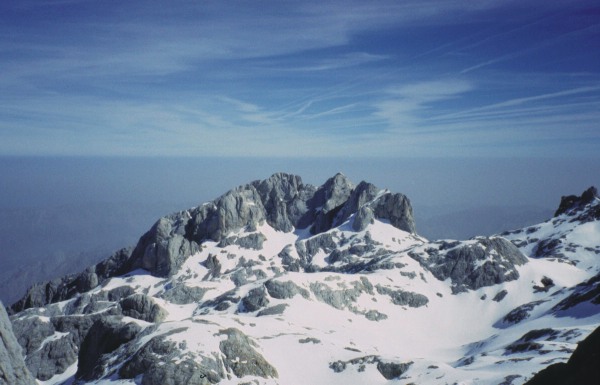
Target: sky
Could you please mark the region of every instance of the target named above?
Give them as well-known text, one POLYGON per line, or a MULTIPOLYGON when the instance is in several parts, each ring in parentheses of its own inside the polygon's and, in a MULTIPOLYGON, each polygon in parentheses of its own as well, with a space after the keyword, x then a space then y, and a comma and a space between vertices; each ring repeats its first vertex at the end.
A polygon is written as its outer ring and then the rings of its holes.
POLYGON ((182 156, 311 157, 344 156, 385 157, 512 157, 597 156, 600 142, 600 6, 596 0, 518 0, 295 1, 7 0, 0 2, 0 156, 182 156))

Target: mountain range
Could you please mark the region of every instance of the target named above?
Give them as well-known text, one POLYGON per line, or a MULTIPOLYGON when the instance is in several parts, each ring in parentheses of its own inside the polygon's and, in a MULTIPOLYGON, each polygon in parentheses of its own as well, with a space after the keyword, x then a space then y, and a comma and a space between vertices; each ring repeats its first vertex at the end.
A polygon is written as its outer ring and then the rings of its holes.
POLYGON ((320 186, 305 184, 299 176, 281 173, 237 187, 211 202, 160 218, 134 247, 123 249, 82 272, 32 286, 24 297, 0 313, 0 384, 111 384, 173 385, 218 384, 483 384, 598 384, 600 315, 600 197, 593 186, 578 196, 564 196, 554 216, 545 222, 491 236, 480 236, 465 240, 428 240, 418 234, 409 198, 362 181, 356 185, 339 173, 320 186))

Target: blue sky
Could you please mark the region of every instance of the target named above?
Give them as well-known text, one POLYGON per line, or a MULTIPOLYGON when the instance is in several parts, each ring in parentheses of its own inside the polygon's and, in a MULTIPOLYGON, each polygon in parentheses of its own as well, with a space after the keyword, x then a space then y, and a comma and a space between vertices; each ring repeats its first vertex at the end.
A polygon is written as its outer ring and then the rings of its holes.
POLYGON ((385 1, 219 1, 5 0, 0 3, 0 155, 207 156, 556 156, 596 156, 600 147, 600 6, 597 1, 478 0, 468 1, 429 0, 385 1))

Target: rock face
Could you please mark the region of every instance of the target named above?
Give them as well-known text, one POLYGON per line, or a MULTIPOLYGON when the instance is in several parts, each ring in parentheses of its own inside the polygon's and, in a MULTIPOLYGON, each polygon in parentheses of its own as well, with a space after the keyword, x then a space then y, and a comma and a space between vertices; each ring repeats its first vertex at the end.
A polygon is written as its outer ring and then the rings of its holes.
POLYGON ((226 367, 230 368, 237 377, 242 377, 247 375, 268 378, 277 378, 278 374, 275 368, 271 366, 253 347, 257 345, 243 333, 239 330, 234 328, 230 328, 220 332, 228 337, 220 343, 220 350, 226 356, 225 363, 226 367))
POLYGON ((424 249, 424 253, 412 252, 411 256, 417 260, 433 274, 439 280, 451 279, 453 284, 453 292, 458 293, 469 289, 473 290, 517 279, 519 274, 515 267, 527 263, 527 259, 514 244, 502 238, 493 237, 491 238, 477 238, 473 241, 461 242, 448 242, 444 241, 436 242, 424 249))
POLYGON ((189 256, 199 251, 199 245, 206 240, 219 241, 223 245, 236 244, 249 249, 260 249, 265 239, 261 233, 241 238, 227 236, 232 232, 241 230, 256 231, 259 225, 266 222, 276 230, 286 232, 309 227, 312 234, 319 234, 339 225, 358 212, 354 227, 358 231, 364 228, 375 219, 386 220, 399 229, 412 233, 416 231, 410 201, 402 194, 385 193, 378 196, 379 191, 374 185, 364 182, 355 187, 344 175, 338 174, 328 180, 320 187, 304 184, 299 176, 278 173, 263 181, 257 181, 233 189, 214 201, 192 209, 161 218, 140 240, 133 251, 130 262, 131 268, 143 268, 160 277, 170 277, 189 256))
MULTIPOLYGON (((340 173, 318 187, 304 184, 298 176, 277 173, 268 179, 243 185, 206 204, 159 219, 131 251, 123 250, 78 274, 34 286, 12 309, 12 339, 6 314, 0 314, 0 385, 42 382, 49 384, 134 383, 144 385, 202 385, 222 383, 369 383, 386 380, 428 384, 468 382, 483 377, 485 382, 510 385, 517 378, 531 376, 532 371, 566 358, 600 310, 599 224, 594 217, 600 205, 594 190, 565 203, 563 215, 529 228, 505 233, 505 237, 478 237, 463 241, 428 241, 416 234, 410 203, 404 195, 383 191, 364 181, 355 186, 340 173), (421 357, 429 349, 443 349, 444 354, 421 357), (568 322, 555 322, 560 317, 570 317, 568 322), (545 258, 528 264, 529 258, 545 258)), ((584 384, 574 373, 587 373, 588 357, 597 362, 593 349, 584 344, 572 360, 575 367, 558 365, 554 372, 584 384)))
POLYGON ((600 361, 600 327, 594 330, 588 337, 578 344, 578 346, 567 363, 556 363, 551 365, 538 373, 524 385, 596 385, 600 379, 600 367, 598 364, 600 361))
POLYGON ((21 348, 18 343, 12 331, 12 326, 4 307, 0 301, 0 385, 34 385, 37 383, 26 367, 22 354, 21 348))
POLYGON ((132 340, 140 331, 141 327, 133 323, 122 323, 119 318, 113 317, 107 317, 99 320, 93 324, 81 345, 79 356, 78 370, 76 376, 78 379, 87 380, 98 378, 102 373, 102 368, 99 362, 102 355, 112 352, 123 344, 132 340))
POLYGON ((597 188, 593 186, 583 192, 581 196, 571 195, 562 197, 559 207, 553 216, 558 216, 572 210, 577 210, 582 208, 586 205, 599 198, 597 188))
POLYGON ((128 260, 131 254, 131 249, 125 248, 116 252, 111 256, 105 260, 87 269, 82 273, 68 276, 50 281, 37 284, 31 287, 23 298, 14 304, 9 309, 12 314, 32 307, 42 307, 48 304, 58 302, 72 298, 80 293, 90 290, 110 278, 128 272, 128 260))

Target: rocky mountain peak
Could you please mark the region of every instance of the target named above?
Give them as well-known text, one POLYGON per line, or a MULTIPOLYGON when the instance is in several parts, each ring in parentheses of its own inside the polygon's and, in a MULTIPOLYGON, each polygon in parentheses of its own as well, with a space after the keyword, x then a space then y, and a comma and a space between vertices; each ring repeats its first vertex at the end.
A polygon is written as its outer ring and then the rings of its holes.
MULTIPOLYGON (((599 216, 592 215, 599 206, 594 189, 577 199, 583 207, 540 224, 494 236, 457 240, 429 241, 415 234, 411 205, 404 195, 380 189, 366 181, 355 185, 339 173, 318 187, 303 183, 299 176, 281 173, 233 189, 209 203, 160 218, 133 249, 124 249, 81 273, 34 286, 11 310, 10 320, 0 312, 0 385, 42 382, 47 385, 120 383, 130 385, 201 384, 376 383, 399 379, 420 384, 457 383, 519 384, 550 363, 564 362, 575 347, 600 321, 599 216)), ((592 341, 592 347, 576 352, 563 371, 568 375, 595 364, 588 356, 598 343, 592 341)))
POLYGON ((296 229, 310 228, 311 234, 319 234, 343 223, 365 206, 359 217, 360 225, 354 227, 358 229, 364 228, 365 223, 377 218, 388 220, 394 226, 404 231, 415 233, 415 226, 410 201, 402 194, 382 194, 378 197, 379 189, 370 183, 362 182, 356 187, 347 177, 340 173, 330 178, 320 187, 304 184, 299 176, 282 173, 278 173, 265 180, 252 182, 229 191, 214 201, 192 209, 161 218, 140 240, 133 252, 131 260, 132 268, 144 268, 159 276, 169 276, 178 269, 187 258, 198 250, 200 244, 207 239, 217 242, 224 241, 230 234, 240 230, 255 231, 260 224, 266 223, 277 231, 290 232, 296 229))
POLYGON ((561 197, 561 201, 559 207, 553 216, 558 216, 562 214, 566 213, 570 211, 576 211, 583 208, 588 204, 599 198, 598 191, 596 187, 592 186, 583 192, 581 196, 571 195, 561 197))

